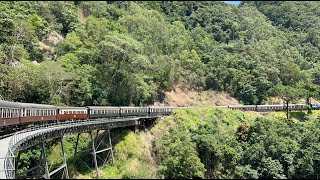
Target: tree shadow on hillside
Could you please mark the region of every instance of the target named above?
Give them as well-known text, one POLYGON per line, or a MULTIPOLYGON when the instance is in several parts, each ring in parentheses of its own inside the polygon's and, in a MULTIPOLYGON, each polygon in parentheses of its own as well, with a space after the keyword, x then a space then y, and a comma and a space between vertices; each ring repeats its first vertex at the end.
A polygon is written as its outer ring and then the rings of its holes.
POLYGON ((301 121, 305 121, 307 118, 306 119, 307 113, 306 112, 300 111, 297 112, 297 111, 293 112, 289 112, 289 116, 290 118, 294 118, 297 119, 301 121))

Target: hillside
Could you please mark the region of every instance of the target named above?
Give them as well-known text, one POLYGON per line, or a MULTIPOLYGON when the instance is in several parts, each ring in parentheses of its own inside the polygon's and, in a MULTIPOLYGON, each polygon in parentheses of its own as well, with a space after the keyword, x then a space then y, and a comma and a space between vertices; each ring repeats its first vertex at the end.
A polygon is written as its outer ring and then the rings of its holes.
MULTIPOLYGON (((319 111, 314 111, 312 115, 308 115, 307 112, 291 112, 288 121, 284 112, 273 112, 266 116, 256 113, 217 108, 208 105, 207 107, 175 110, 174 113, 160 121, 153 127, 148 130, 135 133, 129 130, 112 130, 111 133, 115 163, 112 167, 110 162, 105 166, 100 166, 100 177, 104 179, 153 179, 157 178, 176 179, 206 178, 215 179, 287 179, 314 179, 319 175, 320 163, 320 145, 319 140, 320 136, 319 111)), ((79 152, 92 146, 88 134, 84 133, 80 136, 78 153, 74 158, 74 148, 77 134, 67 136, 64 140, 64 144, 70 177, 78 179, 90 179, 95 177, 95 170, 92 165, 92 155, 85 151, 79 152)), ((61 165, 62 161, 59 141, 47 149, 49 162, 53 165, 61 165)), ((40 154, 41 146, 21 155, 20 168, 31 166, 31 159, 40 154)))
POLYGON ((178 107, 193 106, 197 107, 214 105, 218 106, 229 105, 237 105, 240 103, 239 102, 228 94, 229 93, 218 92, 210 90, 199 92, 195 90, 188 89, 184 89, 177 87, 172 90, 164 93, 164 99, 160 102, 155 102, 154 106, 169 106, 178 107))
MULTIPOLYGON (((288 2, 284 1, 274 2, 242 2, 239 7, 221 2, 147 2, 143 1, 69 2, 55 1, 57 2, 32 1, 28 2, 0 2, 0 96, 5 100, 73 106, 98 105, 149 105, 165 100, 164 93, 169 99, 177 85, 181 85, 185 91, 210 92, 217 92, 216 96, 227 93, 241 104, 262 104, 274 96, 291 101, 311 97, 319 99, 320 71, 319 60, 320 18, 317 10, 320 6, 319 2, 288 2)), ((173 102, 171 104, 179 105, 181 103, 173 102)), ((188 102, 181 104, 193 104, 188 102)))

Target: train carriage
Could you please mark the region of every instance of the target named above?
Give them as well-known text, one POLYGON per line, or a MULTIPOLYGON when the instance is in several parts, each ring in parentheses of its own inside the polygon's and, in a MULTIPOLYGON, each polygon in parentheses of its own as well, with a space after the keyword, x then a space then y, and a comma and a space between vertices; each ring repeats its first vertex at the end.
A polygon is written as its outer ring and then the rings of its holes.
POLYGON ((271 111, 282 111, 284 109, 284 105, 257 105, 257 110, 258 112, 271 111))
POLYGON ((58 111, 57 120, 65 120, 82 119, 88 119, 88 108, 84 107, 58 107, 58 111))
POLYGON ((171 107, 164 107, 158 106, 160 107, 150 107, 149 112, 150 116, 165 115, 170 114, 173 110, 175 108, 171 107))
POLYGON ((16 125, 20 123, 20 119, 21 107, 19 104, 19 103, 12 102, 1 100, 0 101, 0 127, 2 127, 12 125, 16 125))
POLYGON ((235 110, 250 111, 256 111, 256 105, 230 105, 229 108, 235 110))
POLYGON ((89 117, 92 118, 103 118, 116 117, 120 116, 120 107, 116 107, 100 106, 87 106, 87 107, 89 110, 89 117))
POLYGON ((213 107, 220 108, 228 108, 228 106, 215 106, 213 107))
POLYGON ((39 104, 27 103, 18 103, 21 107, 20 122, 23 123, 27 123, 44 121, 55 121, 57 117, 57 107, 56 107, 52 105, 39 104))
MULTIPOLYGON (((289 104, 288 106, 288 110, 306 110, 307 109, 307 105, 303 104, 289 104)), ((284 109, 282 110, 286 110, 287 109, 287 105, 284 105, 284 109)))
POLYGON ((120 106, 120 115, 123 116, 146 116, 148 115, 149 107, 131 107, 125 106, 127 107, 122 106, 121 108, 120 106))

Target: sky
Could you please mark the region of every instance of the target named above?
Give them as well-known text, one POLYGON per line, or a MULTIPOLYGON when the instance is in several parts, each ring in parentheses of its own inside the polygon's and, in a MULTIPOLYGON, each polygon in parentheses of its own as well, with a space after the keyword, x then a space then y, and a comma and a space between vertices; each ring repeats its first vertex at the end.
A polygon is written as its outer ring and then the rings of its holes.
POLYGON ((228 4, 232 4, 236 5, 236 6, 240 4, 241 1, 223 1, 228 4))

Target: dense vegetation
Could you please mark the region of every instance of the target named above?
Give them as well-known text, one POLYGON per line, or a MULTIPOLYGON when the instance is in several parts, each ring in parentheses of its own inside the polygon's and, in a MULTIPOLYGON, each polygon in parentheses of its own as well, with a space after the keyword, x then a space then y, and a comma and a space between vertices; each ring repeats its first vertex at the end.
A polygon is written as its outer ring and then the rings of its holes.
POLYGON ((294 119, 286 120, 285 118, 265 117, 238 111, 234 111, 227 109, 216 109, 209 107, 208 108, 179 110, 172 116, 167 118, 156 127, 155 131, 162 135, 156 146, 160 153, 161 161, 163 166, 160 170, 166 178, 191 178, 202 177, 216 179, 220 179, 239 178, 243 179, 272 178, 278 179, 291 178, 295 179, 308 178, 314 179, 319 176, 320 164, 319 144, 320 134, 319 117, 312 115, 307 116, 307 112, 293 112, 291 117, 299 117, 300 120, 294 119))
MULTIPOLYGON (((272 113, 265 117, 255 113, 244 112, 227 109, 219 109, 211 107, 184 109, 175 110, 175 113, 158 122, 156 126, 147 132, 141 131, 135 134, 129 130, 113 130, 111 135, 113 146, 115 163, 112 167, 110 161, 107 166, 100 166, 100 178, 135 178, 164 178, 168 179, 195 178, 228 179, 238 178, 245 179, 269 178, 280 179, 288 178, 293 179, 316 179, 320 173, 320 126, 319 111, 309 115, 305 112, 290 112, 291 119, 287 120, 284 112, 272 113)), ((92 160, 92 155, 85 151, 77 154, 74 158, 74 151, 77 134, 65 138, 64 145, 68 162, 69 175, 74 178, 95 178, 95 172, 92 160)), ((51 165, 61 165, 62 161, 59 143, 50 142, 47 150, 51 171, 56 167, 51 165)), ((40 151, 35 148, 22 155, 20 163, 20 170, 26 169, 34 161, 29 161, 40 155, 40 151)), ((88 134, 82 134, 79 143, 78 151, 85 150, 91 147, 88 134)))
POLYGON ((317 88, 320 84, 319 48, 320 28, 320 20, 318 11, 320 4, 316 2, 242 2, 239 7, 219 2, 119 2, 115 1, 99 2, 0 2, 0 94, 3 99, 15 101, 77 106, 90 105, 141 105, 150 104, 157 100, 159 95, 177 85, 198 90, 205 90, 209 89, 227 92, 246 104, 259 104, 271 96, 278 96, 291 101, 298 97, 319 96, 317 88), (54 40, 57 31, 62 36, 61 40, 54 40))

